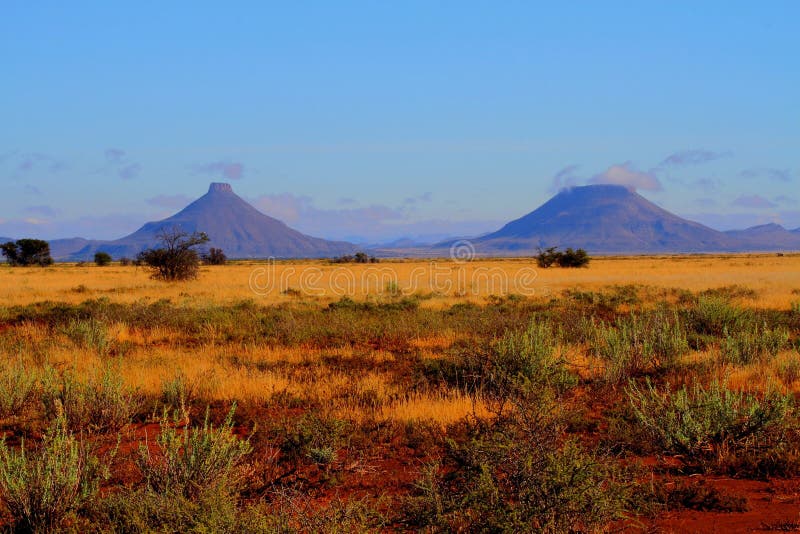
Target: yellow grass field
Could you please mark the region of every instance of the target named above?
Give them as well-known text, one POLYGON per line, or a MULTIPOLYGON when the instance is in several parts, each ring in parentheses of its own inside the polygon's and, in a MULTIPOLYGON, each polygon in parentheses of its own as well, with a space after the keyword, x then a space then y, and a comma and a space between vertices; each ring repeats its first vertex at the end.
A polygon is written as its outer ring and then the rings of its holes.
MULTIPOLYGON (((538 268, 533 258, 454 260, 386 260, 373 264, 336 264, 326 261, 240 261, 201 269, 197 280, 171 283, 154 280, 144 267, 59 264, 46 268, 0 267, 0 439, 36 441, 55 419, 98 443, 121 443, 109 492, 137 486, 137 451, 153 442, 156 425, 199 426, 207 413, 219 423, 232 408, 236 413, 236 432, 255 445, 245 469, 250 487, 280 495, 289 488, 300 488, 297 499, 312 499, 322 510, 339 494, 391 499, 371 505, 401 525, 407 496, 418 496, 443 461, 453 470, 472 455, 548 451, 572 470, 602 461, 610 470, 618 460, 605 449, 611 444, 626 462, 658 462, 630 481, 660 511, 665 497, 651 483, 685 460, 687 472, 668 475, 682 484, 697 484, 688 474, 702 472, 758 478, 800 472, 800 441, 795 400, 800 394, 800 255, 739 255, 595 258, 586 269, 538 268), (668 441, 652 428, 673 430, 678 436, 699 434, 698 444, 668 441), (750 431, 766 445, 753 448, 750 431), (661 464, 665 448, 675 458, 661 464), (587 456, 571 456, 578 445, 587 456), (485 448, 497 438, 501 446, 485 448)), ((620 501, 631 515, 652 521, 646 508, 620 501)), ((775 512, 783 521, 798 517, 795 505, 775 512)), ((606 471, 597 471, 590 487, 609 483, 606 471)), ((495 469, 506 469, 506 457, 488 457, 495 469)), ((670 480, 663 491, 681 494, 683 486, 670 480)), ((800 491, 800 479, 793 475, 791 492, 800 491)), ((752 490, 747 498, 753 503, 763 495, 752 490)), ((785 491, 777 484, 762 491, 785 491)))
POLYGON ((46 300, 76 304, 91 298, 105 297, 114 302, 128 303, 146 299, 170 299, 174 302, 192 304, 210 303, 221 304, 250 299, 265 305, 293 301, 303 298, 325 303, 347 296, 358 300, 378 297, 389 292, 430 295, 425 306, 440 306, 466 300, 481 302, 489 295, 519 294, 530 297, 557 297, 563 290, 598 290, 609 286, 634 284, 658 288, 696 291, 738 285, 758 291, 758 299, 748 303, 757 307, 784 309, 797 300, 800 287, 800 255, 753 254, 749 255, 716 255, 595 258, 586 269, 539 269, 531 258, 477 260, 463 263, 447 260, 385 260, 378 264, 332 264, 326 261, 237 262, 222 267, 202 267, 199 280, 168 284, 150 279, 147 270, 134 267, 59 264, 48 268, 24 269, 0 268, 0 300, 5 306, 22 305, 46 300))
MULTIPOLYGON (((216 267, 203 267, 198 280, 170 284, 151 279, 146 269, 134 267, 60 264, 47 268, 0 268, 0 297, 5 307, 46 301, 76 304, 99 297, 120 303, 149 303, 168 298, 173 304, 192 308, 249 301, 259 305, 305 302, 323 306, 346 296, 357 300, 383 300, 404 295, 426 295, 421 307, 440 308, 467 301, 485 303, 490 295, 518 294, 537 299, 557 297, 566 290, 588 291, 633 284, 656 288, 698 291, 735 285, 755 290, 758 298, 742 300, 742 305, 783 310, 800 299, 800 255, 780 256, 762 255, 597 258, 585 269, 536 268, 533 259, 492 259, 459 263, 449 260, 386 261, 367 265, 336 265, 325 261, 265 262, 236 262, 216 267)), ((477 407, 468 398, 457 393, 433 396, 408 395, 377 372, 357 377, 319 367, 299 374, 281 371, 253 372, 252 366, 289 365, 318 360, 323 355, 346 359, 353 356, 353 347, 290 347, 220 343, 214 340, 225 337, 224 326, 209 322, 205 342, 186 347, 186 340, 167 328, 133 329, 124 324, 110 324, 106 333, 111 342, 131 347, 120 371, 130 385, 156 396, 166 382, 178 375, 203 386, 203 394, 211 399, 262 402, 279 393, 328 401, 346 389, 377 395, 383 417, 453 422, 477 407), (225 363, 233 356, 252 365, 234 367, 225 363)), ((31 325, 16 328, 23 339, 54 342, 48 350, 49 362, 74 369, 83 377, 101 365, 104 355, 77 349, 60 334, 31 325)), ((436 359, 457 341, 469 337, 469 332, 444 331, 411 341, 424 357, 436 359)), ((736 383, 763 384, 769 376, 761 368, 737 370, 736 383)), ((379 350, 357 355, 377 363, 395 358, 392 354, 379 350)), ((350 412, 351 406, 344 404, 340 410, 350 412)))

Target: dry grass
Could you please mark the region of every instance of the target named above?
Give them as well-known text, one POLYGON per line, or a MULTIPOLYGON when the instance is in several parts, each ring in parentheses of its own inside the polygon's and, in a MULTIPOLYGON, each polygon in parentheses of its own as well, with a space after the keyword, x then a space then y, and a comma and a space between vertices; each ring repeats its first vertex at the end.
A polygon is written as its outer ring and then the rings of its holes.
POLYGON ((800 255, 716 255, 645 257, 611 257, 594 259, 588 269, 537 269, 531 258, 479 260, 464 263, 442 260, 385 261, 376 265, 337 265, 324 261, 268 262, 238 262, 218 267, 202 267, 199 281, 167 284, 150 279, 145 269, 133 267, 62 264, 46 268, 20 269, 0 267, 0 300, 7 306, 47 300, 76 304, 90 298, 106 297, 116 302, 127 303, 145 299, 157 300, 165 298, 189 304, 226 303, 249 299, 265 304, 310 300, 323 303, 336 300, 345 293, 357 299, 380 298, 392 290, 391 283, 403 294, 413 293, 429 297, 424 305, 438 307, 466 300, 482 302, 487 295, 510 293, 542 297, 555 296, 566 290, 594 290, 613 285, 636 284, 666 289, 677 288, 695 291, 734 285, 739 285, 756 290, 759 298, 751 304, 761 307, 785 309, 800 299, 793 291, 800 288, 800 255), (266 289, 268 277, 275 282, 267 289, 254 293, 251 282, 266 289))
MULTIPOLYGON (((239 262, 219 267, 203 267, 199 281, 167 284, 152 280, 142 268, 64 264, 42 269, 0 268, 0 298, 6 307, 48 301, 76 304, 100 296, 120 304, 165 299, 189 307, 228 304, 252 298, 257 304, 302 303, 321 307, 340 298, 335 286, 346 279, 354 299, 382 302, 398 297, 395 291, 425 296, 420 305, 436 309, 467 301, 485 303, 490 294, 519 293, 520 274, 536 273, 522 292, 544 300, 568 290, 589 291, 634 283, 669 296, 674 288, 696 291, 735 285, 755 290, 757 299, 743 299, 740 304, 761 308, 786 309, 799 299, 795 289, 800 287, 800 256, 735 255, 731 256, 705 256, 598 258, 586 269, 533 269, 531 259, 480 260, 463 264, 450 261, 386 261, 375 266, 354 265, 340 266, 321 261, 289 262, 239 262), (281 283, 260 295, 251 290, 252 275, 266 267, 281 283), (280 290, 299 287, 310 271, 318 275, 307 294, 280 290)), ((356 349, 351 346, 289 346, 219 342, 224 332, 209 332, 207 342, 187 345, 184 334, 159 325, 141 329, 118 321, 107 325, 110 342, 128 347, 118 367, 127 384, 150 397, 158 397, 165 383, 180 375, 195 389, 194 394, 209 402, 235 400, 241 403, 267 404, 277 398, 298 398, 351 418, 368 417, 386 420, 408 421, 425 419, 446 425, 472 413, 486 414, 484 405, 459 390, 408 393, 389 374, 397 355, 382 349, 356 349)), ((81 377, 100 367, 107 355, 81 349, 63 334, 31 321, 13 325, 12 338, 26 348, 32 365, 75 369, 81 377)), ((800 363, 793 360, 797 352, 786 352, 766 365, 758 364, 725 370, 731 385, 761 389, 774 382, 792 390, 800 387, 800 363)), ((468 339, 471 333, 445 329, 408 340, 420 359, 441 360, 456 343, 468 339)), ((602 376, 602 365, 588 356, 585 345, 563 346, 563 351, 574 372, 586 380, 602 376)), ((681 360, 686 364, 712 363, 717 357, 711 350, 686 354, 681 360)), ((212 330, 225 327, 209 323, 206 328, 212 330)))

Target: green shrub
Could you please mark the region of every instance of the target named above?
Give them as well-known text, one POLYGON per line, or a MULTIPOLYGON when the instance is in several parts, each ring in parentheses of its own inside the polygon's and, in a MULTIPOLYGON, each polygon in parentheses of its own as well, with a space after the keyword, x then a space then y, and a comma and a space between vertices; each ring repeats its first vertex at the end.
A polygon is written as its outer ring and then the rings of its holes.
POLYGON ((4 365, 0 370, 0 419, 12 416, 17 416, 27 405, 31 403, 34 399, 38 377, 36 372, 30 370, 20 363, 12 365, 8 364, 4 365))
POLYGON ((729 362, 741 365, 751 364, 757 361, 776 357, 779 351, 787 347, 789 343, 789 333, 783 328, 770 328, 764 323, 751 323, 740 326, 737 330, 729 331, 726 327, 723 332, 724 336, 722 343, 722 354, 724 359, 729 362))
POLYGON ((276 532, 266 529, 267 524, 265 517, 247 512, 241 513, 238 508, 236 494, 223 488, 216 487, 212 489, 204 489, 191 498, 175 493, 160 493, 148 488, 124 491, 112 494, 101 501, 92 512, 90 519, 99 532, 113 532, 123 534, 136 534, 144 532, 162 532, 181 533, 185 532, 235 534, 242 532, 276 532))
POLYGON ((482 435, 462 445, 452 444, 444 465, 432 464, 423 469, 422 477, 417 481, 415 494, 405 502, 406 524, 418 527, 431 527, 445 531, 509 532, 539 532, 552 533, 600 530, 610 522, 627 516, 632 500, 630 477, 603 458, 589 453, 572 441, 555 448, 546 447, 521 435, 504 435, 498 432, 492 436, 482 435))
POLYGON ((690 313, 692 324, 697 333, 719 337, 723 336, 726 329, 730 331, 738 330, 743 324, 752 321, 752 312, 733 305, 728 298, 717 296, 700 296, 696 306, 690 313))
POLYGON ((790 386, 800 378, 800 353, 794 351, 789 359, 780 363, 777 372, 779 378, 783 381, 785 385, 790 386))
POLYGON ((766 442, 765 437, 770 430, 781 430, 787 425, 788 417, 793 409, 793 397, 772 390, 760 398, 754 395, 728 389, 725 384, 715 380, 706 388, 696 382, 690 387, 685 386, 674 392, 658 389, 648 380, 643 387, 631 381, 627 389, 627 395, 640 430, 649 440, 653 447, 669 453, 685 455, 689 460, 708 459, 725 453, 745 450, 759 440, 762 448, 766 442))
POLYGON ((590 349, 595 356, 605 363, 605 378, 612 382, 618 382, 631 376, 673 366, 679 357, 689 350, 686 332, 678 314, 662 308, 658 308, 650 312, 620 317, 612 324, 593 322, 587 329, 590 349))
POLYGON ((566 361, 559 352, 558 345, 560 334, 550 321, 541 321, 533 320, 525 331, 509 331, 493 345, 489 360, 489 368, 486 375, 491 386, 508 389, 552 387, 560 393, 578 384, 576 375, 569 371, 566 361))
POLYGON ((200 495, 204 490, 224 485, 229 488, 235 487, 238 482, 237 469, 244 457, 250 453, 251 447, 249 441, 240 439, 232 432, 235 405, 230 411, 222 425, 215 429, 209 422, 208 410, 202 427, 189 427, 180 431, 176 428, 178 421, 171 421, 165 412, 161 422, 160 433, 156 442, 155 454, 146 445, 140 447, 137 463, 143 474, 148 488, 159 493, 168 493, 190 498, 200 495))
POLYGON ((281 446, 281 451, 287 461, 296 461, 304 456, 316 463, 327 465, 336 461, 336 450, 342 446, 342 442, 349 428, 348 422, 334 417, 328 417, 312 412, 304 415, 296 424, 293 430, 286 435, 281 446))
POLYGON ((11 449, 0 439, 0 498, 11 513, 17 529, 37 533, 51 532, 57 529, 66 517, 94 499, 98 492, 100 482, 109 477, 108 465, 90 453, 85 444, 67 430, 65 418, 58 418, 45 435, 40 449, 33 452, 26 450, 24 441, 19 452, 11 449))

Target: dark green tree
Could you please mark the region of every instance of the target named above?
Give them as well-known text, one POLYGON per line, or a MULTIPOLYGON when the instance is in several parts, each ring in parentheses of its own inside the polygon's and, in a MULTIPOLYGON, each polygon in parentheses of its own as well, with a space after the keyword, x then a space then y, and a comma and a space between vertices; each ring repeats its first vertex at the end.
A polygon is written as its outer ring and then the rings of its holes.
POLYGON ((53 263, 48 242, 43 240, 33 239, 21 239, 14 242, 10 241, 0 246, 0 250, 6 258, 8 263, 13 266, 29 266, 33 265, 46 266, 53 263))
POLYGON ((227 257, 222 249, 211 247, 206 253, 202 254, 202 261, 207 265, 223 265, 227 262, 227 257))
POLYGON ((94 261, 97 266, 105 266, 109 265, 112 261, 112 257, 108 253, 104 252, 97 252, 94 256, 94 261))
POLYGON ((203 232, 194 232, 190 234, 177 227, 161 231, 157 236, 161 243, 161 247, 153 249, 148 249, 138 254, 137 260, 151 269, 153 278, 168 281, 190 280, 196 278, 199 271, 200 257, 195 248, 208 242, 210 238, 203 232))

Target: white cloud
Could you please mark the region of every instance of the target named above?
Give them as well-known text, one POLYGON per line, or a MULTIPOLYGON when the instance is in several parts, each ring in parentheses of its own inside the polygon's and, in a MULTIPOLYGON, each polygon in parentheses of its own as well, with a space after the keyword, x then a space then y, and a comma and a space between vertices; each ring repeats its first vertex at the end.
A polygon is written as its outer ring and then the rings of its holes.
POLYGON ((610 184, 626 186, 635 190, 659 191, 663 190, 661 183, 653 173, 635 170, 631 162, 626 162, 618 165, 613 165, 603 172, 595 175, 589 179, 589 183, 594 184, 610 184))

